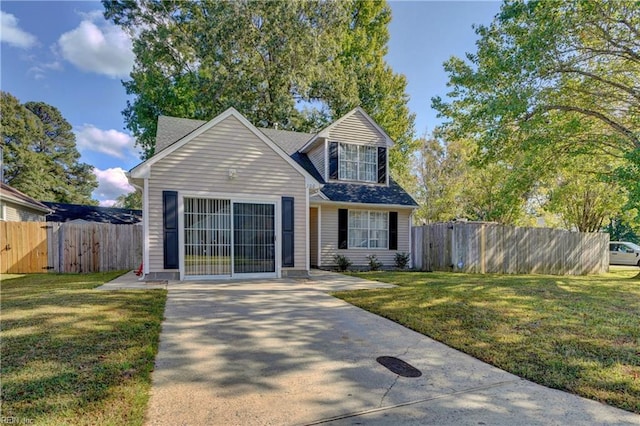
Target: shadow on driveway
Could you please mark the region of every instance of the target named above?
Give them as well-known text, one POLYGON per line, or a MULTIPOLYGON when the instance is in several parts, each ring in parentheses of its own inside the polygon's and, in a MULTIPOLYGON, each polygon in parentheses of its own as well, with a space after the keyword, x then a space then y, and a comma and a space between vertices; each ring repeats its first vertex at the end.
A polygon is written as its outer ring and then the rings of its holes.
POLYGON ((329 296, 326 291, 380 284, 334 274, 324 274, 312 280, 274 280, 235 282, 191 282, 169 283, 169 292, 147 416, 147 424, 229 425, 358 424, 545 424, 640 424, 640 418, 636 415, 572 395, 533 384, 475 359, 394 323, 329 296), (420 377, 400 377, 376 362, 378 356, 396 356, 423 372, 420 377))

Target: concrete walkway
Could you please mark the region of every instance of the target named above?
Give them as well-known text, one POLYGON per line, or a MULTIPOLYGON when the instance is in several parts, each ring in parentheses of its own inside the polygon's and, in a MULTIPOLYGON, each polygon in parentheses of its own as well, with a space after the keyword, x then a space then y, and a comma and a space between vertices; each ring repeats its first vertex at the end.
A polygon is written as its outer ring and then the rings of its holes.
POLYGON ((640 424, 640 416, 566 393, 537 385, 500 370, 390 321, 357 308, 328 295, 327 291, 351 288, 381 287, 386 285, 330 273, 315 273, 312 280, 273 280, 234 282, 169 282, 169 292, 147 415, 148 425, 305 425, 318 424, 347 425, 357 424, 388 425, 569 425, 640 424), (376 362, 378 356, 395 356, 417 368, 423 375, 415 378, 399 376, 376 362))

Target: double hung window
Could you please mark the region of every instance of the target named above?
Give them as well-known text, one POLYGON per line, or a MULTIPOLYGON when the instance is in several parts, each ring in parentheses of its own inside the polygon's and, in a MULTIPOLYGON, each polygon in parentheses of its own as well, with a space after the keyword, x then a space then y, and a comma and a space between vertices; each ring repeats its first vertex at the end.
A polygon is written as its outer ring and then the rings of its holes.
POLYGON ((354 180, 370 182, 377 182, 378 163, 377 148, 374 146, 356 145, 352 144, 340 143, 338 156, 339 168, 338 180, 354 180))
POLYGON ((379 248, 384 249, 388 248, 389 222, 388 212, 367 211, 357 210, 349 210, 348 227, 348 248, 379 248))

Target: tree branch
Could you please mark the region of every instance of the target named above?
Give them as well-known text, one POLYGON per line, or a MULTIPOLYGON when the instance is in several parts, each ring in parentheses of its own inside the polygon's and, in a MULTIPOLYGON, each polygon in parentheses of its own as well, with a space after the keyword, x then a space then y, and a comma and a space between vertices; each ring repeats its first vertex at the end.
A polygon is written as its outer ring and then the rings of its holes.
POLYGON ((573 73, 578 74, 617 88, 631 95, 635 98, 640 100, 640 92, 631 87, 628 87, 622 84, 612 81, 603 78, 595 74, 585 71, 579 69, 571 68, 566 68, 562 67, 555 70, 560 73, 573 73))
MULTIPOLYGON (((614 121, 602 113, 584 108, 568 105, 547 105, 538 108, 538 111, 552 111, 552 110, 568 112, 575 112, 598 119, 626 137, 633 143, 636 149, 640 149, 640 140, 636 134, 631 130, 620 124, 614 121)), ((533 111, 525 116, 525 120, 529 119, 534 115, 536 111, 533 111)))

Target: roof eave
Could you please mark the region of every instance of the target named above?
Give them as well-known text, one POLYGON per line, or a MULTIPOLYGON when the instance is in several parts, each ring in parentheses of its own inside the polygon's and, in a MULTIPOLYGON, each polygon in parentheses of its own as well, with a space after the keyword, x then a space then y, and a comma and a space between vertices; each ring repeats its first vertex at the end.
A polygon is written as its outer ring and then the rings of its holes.
POLYGON ((329 205, 359 207, 376 207, 402 209, 408 209, 415 210, 420 206, 412 205, 396 204, 374 203, 353 202, 339 201, 326 200, 322 199, 323 200, 313 200, 310 202, 317 204, 329 205))

